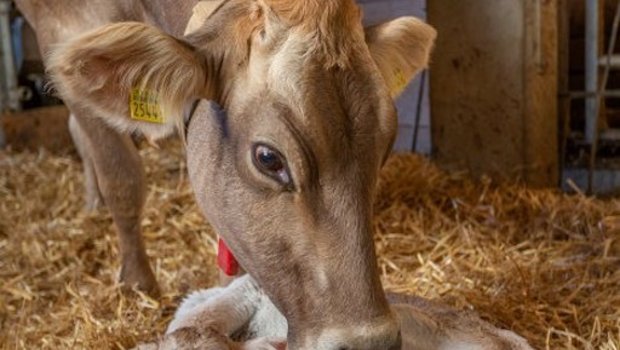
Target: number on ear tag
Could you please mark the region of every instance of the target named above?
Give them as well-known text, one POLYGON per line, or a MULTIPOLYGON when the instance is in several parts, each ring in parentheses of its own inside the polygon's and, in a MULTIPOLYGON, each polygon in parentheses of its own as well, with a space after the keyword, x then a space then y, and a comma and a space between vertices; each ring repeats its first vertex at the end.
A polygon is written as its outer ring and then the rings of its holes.
POLYGON ((150 91, 137 88, 133 88, 130 93, 129 106, 131 119, 136 120, 159 124, 164 124, 164 118, 158 102, 158 98, 156 94, 150 91))

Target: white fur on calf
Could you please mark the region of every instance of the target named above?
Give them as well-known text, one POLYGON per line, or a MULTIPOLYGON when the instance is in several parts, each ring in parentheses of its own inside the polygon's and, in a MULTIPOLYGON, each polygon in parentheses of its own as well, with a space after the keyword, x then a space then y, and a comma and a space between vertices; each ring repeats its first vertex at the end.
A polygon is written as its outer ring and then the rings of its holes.
POLYGON ((285 340, 287 329, 286 321, 273 305, 269 299, 249 276, 245 276, 234 281, 227 288, 214 288, 195 292, 189 295, 181 304, 168 328, 164 337, 157 343, 141 345, 136 349, 143 350, 203 349, 216 350, 276 350, 285 348, 285 340), (240 339, 240 344, 231 340, 233 336, 240 339))
MULTIPOLYGON (((163 341, 142 350, 159 349, 181 349, 192 348, 257 350, 270 349, 283 349, 287 328, 286 320, 252 279, 247 275, 238 279, 225 288, 213 288, 192 293, 183 301, 170 325, 163 341), (234 334, 246 343, 225 342, 203 337, 199 339, 201 344, 192 343, 195 333, 188 333, 188 329, 198 332, 208 327, 211 331, 215 329, 219 334, 229 337, 234 334), (204 345, 206 341, 211 341, 208 346, 204 345)), ((482 320, 472 312, 461 311, 418 297, 398 295, 391 295, 392 308, 400 320, 403 343, 402 350, 532 350, 526 340, 510 331, 497 328, 482 320)))
POLYGON ((185 327, 194 327, 197 320, 201 319, 201 315, 209 314, 210 318, 222 322, 221 326, 224 333, 231 334, 236 333, 247 324, 247 331, 245 335, 248 339, 260 337, 285 338, 287 331, 287 322, 270 300, 249 276, 246 275, 235 280, 227 288, 214 288, 198 291, 191 294, 182 302, 167 330, 166 334, 170 334, 178 329, 185 327))

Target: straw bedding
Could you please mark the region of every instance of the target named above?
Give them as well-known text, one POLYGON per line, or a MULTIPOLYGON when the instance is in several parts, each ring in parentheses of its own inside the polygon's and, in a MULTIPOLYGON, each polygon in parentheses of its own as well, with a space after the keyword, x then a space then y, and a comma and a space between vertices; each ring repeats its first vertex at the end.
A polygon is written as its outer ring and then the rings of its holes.
MULTIPOLYGON (((620 201, 594 199, 579 195, 570 196, 547 190, 529 190, 519 185, 497 184, 485 179, 475 182, 462 175, 447 175, 422 158, 412 155, 400 155, 391 157, 382 174, 376 204, 375 229, 382 276, 386 288, 437 299, 457 307, 475 310, 492 323, 513 330, 527 338, 535 348, 620 350, 620 201)), ((182 295, 192 290, 213 285, 216 281, 214 234, 199 213, 188 186, 181 148, 173 144, 159 151, 151 148, 142 149, 149 181, 149 190, 143 225, 149 253, 163 292, 161 299, 153 300, 139 293, 122 294, 116 281, 119 266, 115 230, 107 211, 84 214, 80 163, 73 156, 56 156, 45 153, 0 153, 0 349, 122 349, 153 338, 163 331, 182 295)))

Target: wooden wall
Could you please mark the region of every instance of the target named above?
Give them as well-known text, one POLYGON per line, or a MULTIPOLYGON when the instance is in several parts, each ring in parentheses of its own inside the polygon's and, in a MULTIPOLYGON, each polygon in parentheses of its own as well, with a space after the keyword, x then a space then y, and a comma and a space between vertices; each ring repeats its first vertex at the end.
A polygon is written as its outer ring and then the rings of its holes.
MULTIPOLYGON (((398 152, 406 152, 413 151, 427 155, 431 153, 431 138, 429 90, 428 78, 421 79, 423 74, 419 74, 407 87, 396 101, 399 119, 399 127, 397 137, 393 149, 398 152), (416 141, 416 148, 413 147, 414 137, 416 141), (417 136, 415 134, 417 126, 417 136)), ((372 25, 385 22, 401 16, 414 16, 426 20, 426 0, 358 0, 364 14, 364 25, 372 25)))
POLYGON ((500 177, 519 178, 535 186, 556 186, 558 181, 557 62, 557 5, 555 1, 539 0, 444 0, 428 2, 428 21, 437 28, 439 35, 431 67, 431 91, 432 133, 435 158, 443 168, 469 171, 475 175, 489 174, 500 177))

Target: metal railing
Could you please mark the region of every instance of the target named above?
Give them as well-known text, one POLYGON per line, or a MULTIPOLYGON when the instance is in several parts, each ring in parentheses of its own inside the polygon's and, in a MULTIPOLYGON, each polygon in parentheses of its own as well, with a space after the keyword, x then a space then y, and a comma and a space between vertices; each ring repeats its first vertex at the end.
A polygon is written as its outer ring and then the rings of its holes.
POLYGON ((3 109, 19 110, 21 106, 20 101, 20 90, 18 84, 16 66, 13 49, 12 40, 10 20, 11 8, 11 1, 7 0, 0 0, 0 52, 2 59, 2 82, 4 94, 2 104, 3 109))
MULTIPOLYGON (((600 117, 603 102, 605 98, 620 98, 620 90, 607 90, 607 84, 611 69, 620 69, 620 55, 614 55, 614 49, 617 39, 620 22, 620 3, 617 5, 611 33, 606 52, 602 57, 600 53, 599 43, 600 27, 600 8, 601 4, 599 0, 586 0, 585 7, 585 91, 574 91, 562 94, 559 98, 564 98, 570 101, 574 99, 585 99, 585 118, 584 143, 589 146, 588 169, 588 192, 592 193, 593 181, 599 143, 602 134, 605 138, 616 139, 620 134, 620 130, 610 129, 601 131, 599 127, 600 117), (603 68, 602 77, 599 70, 603 68)), ((562 147, 564 150, 566 141, 564 139, 562 147)), ((565 122, 569 123, 570 116, 565 122)))
MULTIPOLYGON (((14 57, 13 44, 11 29, 11 16, 12 2, 9 0, 0 0, 0 69, 0 113, 8 111, 16 111, 21 109, 21 101, 22 91, 18 86, 16 62, 14 57)), ((4 146, 5 142, 5 134, 0 123, 0 147, 4 146)))

